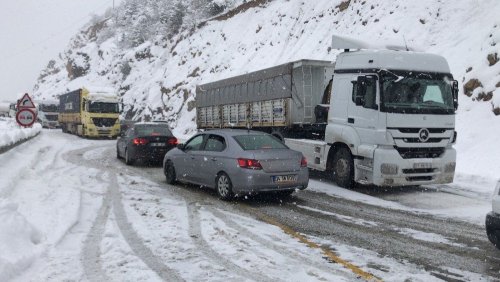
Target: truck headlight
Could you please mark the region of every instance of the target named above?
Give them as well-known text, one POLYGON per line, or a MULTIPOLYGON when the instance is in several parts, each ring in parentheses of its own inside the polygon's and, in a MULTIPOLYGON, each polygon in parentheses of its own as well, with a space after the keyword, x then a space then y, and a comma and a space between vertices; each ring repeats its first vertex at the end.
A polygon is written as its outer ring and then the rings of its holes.
POLYGON ((398 173, 398 166, 396 164, 392 164, 384 163, 381 166, 381 173, 384 174, 390 175, 394 175, 398 173))
POLYGON ((456 163, 454 162, 450 163, 448 163, 445 165, 444 172, 447 173, 451 173, 455 171, 456 163))

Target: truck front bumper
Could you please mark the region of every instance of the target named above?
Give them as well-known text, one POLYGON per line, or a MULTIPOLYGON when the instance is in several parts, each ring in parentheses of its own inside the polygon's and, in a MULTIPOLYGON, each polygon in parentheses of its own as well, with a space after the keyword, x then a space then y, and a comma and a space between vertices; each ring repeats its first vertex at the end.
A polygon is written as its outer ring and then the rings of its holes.
POLYGON ((453 183, 456 162, 456 152, 454 148, 445 148, 443 153, 439 157, 433 158, 403 158, 401 154, 394 148, 377 148, 374 153, 373 170, 373 184, 380 186, 400 186, 413 185, 453 183))
POLYGON ((98 127, 94 125, 88 125, 85 129, 85 131, 84 135, 90 137, 101 137, 114 138, 118 136, 120 132, 120 127, 119 125, 115 125, 112 127, 98 127))

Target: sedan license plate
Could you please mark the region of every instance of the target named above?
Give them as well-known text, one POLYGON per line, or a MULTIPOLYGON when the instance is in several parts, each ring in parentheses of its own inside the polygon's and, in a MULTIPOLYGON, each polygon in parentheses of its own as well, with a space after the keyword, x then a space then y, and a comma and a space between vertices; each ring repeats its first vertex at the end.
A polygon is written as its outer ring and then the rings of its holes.
POLYGON ((413 166, 414 169, 428 169, 432 168, 432 163, 414 163, 413 166))
POLYGON ((161 147, 166 146, 166 143, 151 143, 151 146, 156 147, 161 147))
POLYGON ((272 179, 274 183, 292 183, 297 181, 297 175, 282 175, 280 176, 272 176, 272 179))

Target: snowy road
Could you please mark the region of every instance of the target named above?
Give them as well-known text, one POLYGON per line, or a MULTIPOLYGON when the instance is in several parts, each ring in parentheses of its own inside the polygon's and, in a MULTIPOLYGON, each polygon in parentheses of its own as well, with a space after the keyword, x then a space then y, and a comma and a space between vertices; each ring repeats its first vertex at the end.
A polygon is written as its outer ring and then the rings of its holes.
POLYGON ((161 168, 142 166, 129 167, 115 157, 115 141, 85 140, 56 131, 44 131, 38 137, 0 156, 0 222, 11 222, 13 232, 2 234, 2 251, 0 257, 0 280, 29 281, 60 281, 64 280, 115 281, 350 281, 360 278, 390 281, 435 281, 444 280, 463 281, 496 280, 500 279, 500 253, 487 241, 483 226, 475 223, 478 214, 489 208, 487 198, 462 183, 462 190, 446 187, 411 188, 406 190, 378 191, 369 188, 341 189, 315 175, 308 189, 284 200, 258 196, 226 203, 218 200, 213 191, 188 185, 169 186, 165 183, 161 168), (452 206, 456 203, 475 212, 470 221, 467 216, 450 216, 451 211, 464 211, 452 206))

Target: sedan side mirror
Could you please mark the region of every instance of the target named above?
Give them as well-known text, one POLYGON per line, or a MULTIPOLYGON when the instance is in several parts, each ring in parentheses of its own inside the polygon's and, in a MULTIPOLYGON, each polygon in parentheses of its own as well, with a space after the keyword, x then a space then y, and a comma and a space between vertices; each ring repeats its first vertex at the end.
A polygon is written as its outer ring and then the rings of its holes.
POLYGON ((180 150, 184 150, 184 146, 185 148, 184 144, 181 143, 177 145, 177 148, 180 150))

